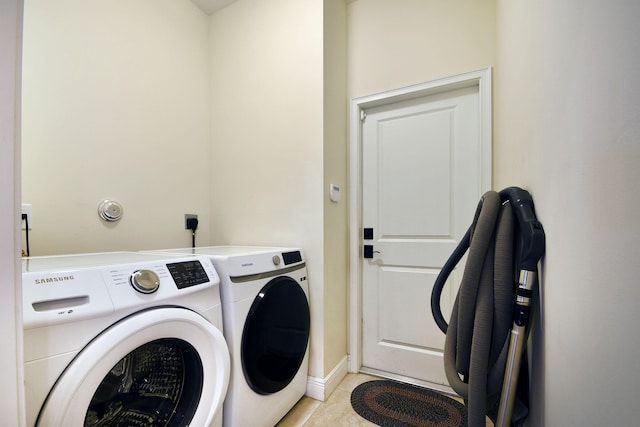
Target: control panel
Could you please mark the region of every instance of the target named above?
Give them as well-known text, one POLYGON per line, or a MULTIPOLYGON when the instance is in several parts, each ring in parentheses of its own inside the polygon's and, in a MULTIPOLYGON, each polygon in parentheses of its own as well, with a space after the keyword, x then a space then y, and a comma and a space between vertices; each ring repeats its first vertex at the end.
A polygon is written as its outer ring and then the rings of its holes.
POLYGON ((197 285, 208 282, 210 280, 200 261, 196 260, 194 261, 188 261, 168 264, 167 267, 176 284, 177 288, 180 289, 197 285))
POLYGON ((210 259, 206 257, 175 257, 167 256, 159 260, 157 255, 130 253, 107 253, 76 256, 29 259, 23 263, 23 322, 26 329, 107 316, 117 311, 132 310, 167 304, 187 304, 191 307, 205 308, 219 303, 219 278, 210 259), (112 260, 119 263, 106 264, 112 260), (136 262, 126 262, 129 258, 136 262))

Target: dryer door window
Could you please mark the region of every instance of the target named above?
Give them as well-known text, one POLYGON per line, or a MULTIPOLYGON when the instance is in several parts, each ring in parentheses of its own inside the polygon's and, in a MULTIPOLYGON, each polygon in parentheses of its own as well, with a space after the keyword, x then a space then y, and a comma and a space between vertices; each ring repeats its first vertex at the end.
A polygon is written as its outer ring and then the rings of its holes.
POLYGON ((250 309, 244 327, 241 348, 242 368, 249 386, 257 393, 264 395, 278 392, 284 388, 292 381, 299 369, 306 353, 310 330, 310 312, 306 295, 300 285, 290 277, 281 276, 272 280, 262 288, 250 309))
POLYGON ((161 339, 146 344, 136 349, 117 362, 103 379, 92 398, 85 416, 84 426, 109 426, 132 425, 159 426, 180 426, 190 421, 198 405, 203 383, 203 371, 202 362, 195 349, 185 341, 177 339, 161 339))

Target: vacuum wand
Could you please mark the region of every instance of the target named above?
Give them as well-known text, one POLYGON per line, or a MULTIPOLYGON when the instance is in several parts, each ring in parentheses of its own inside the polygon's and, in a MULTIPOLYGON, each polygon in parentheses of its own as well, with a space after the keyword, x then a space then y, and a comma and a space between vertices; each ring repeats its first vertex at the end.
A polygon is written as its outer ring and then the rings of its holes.
POLYGON ((536 272, 521 269, 519 277, 519 282, 516 294, 516 303, 513 326, 511 331, 509 347, 506 363, 500 402, 495 424, 496 427, 501 427, 510 426, 511 422, 517 387, 515 386, 519 375, 523 349, 525 344, 526 332, 529 324, 532 289, 536 279, 536 272))

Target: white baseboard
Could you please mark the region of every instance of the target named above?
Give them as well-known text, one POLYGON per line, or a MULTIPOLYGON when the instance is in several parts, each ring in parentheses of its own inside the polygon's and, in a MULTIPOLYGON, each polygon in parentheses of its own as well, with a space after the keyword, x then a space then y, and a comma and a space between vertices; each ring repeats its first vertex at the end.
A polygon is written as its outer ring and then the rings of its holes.
POLYGON ((306 396, 310 397, 317 400, 324 401, 331 395, 348 372, 348 356, 345 356, 325 378, 320 378, 308 376, 307 381, 306 396))

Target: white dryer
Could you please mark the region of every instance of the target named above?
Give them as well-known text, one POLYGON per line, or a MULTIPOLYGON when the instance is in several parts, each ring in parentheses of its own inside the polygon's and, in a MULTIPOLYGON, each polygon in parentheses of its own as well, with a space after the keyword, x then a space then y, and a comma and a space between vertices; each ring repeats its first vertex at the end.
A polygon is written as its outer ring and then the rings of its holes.
POLYGON ((109 253, 23 258, 23 307, 26 405, 28 426, 186 426, 220 426, 222 422, 222 404, 226 394, 230 373, 230 359, 222 328, 219 278, 209 258, 146 254, 133 252, 113 252, 109 253))
POLYGON ((295 404, 305 394, 308 374, 308 348, 310 328, 309 291, 305 258, 302 250, 293 248, 231 246, 216 246, 165 250, 170 253, 204 255, 210 257, 221 279, 224 333, 231 353, 232 371, 228 393, 224 405, 224 427, 273 427, 295 404))

